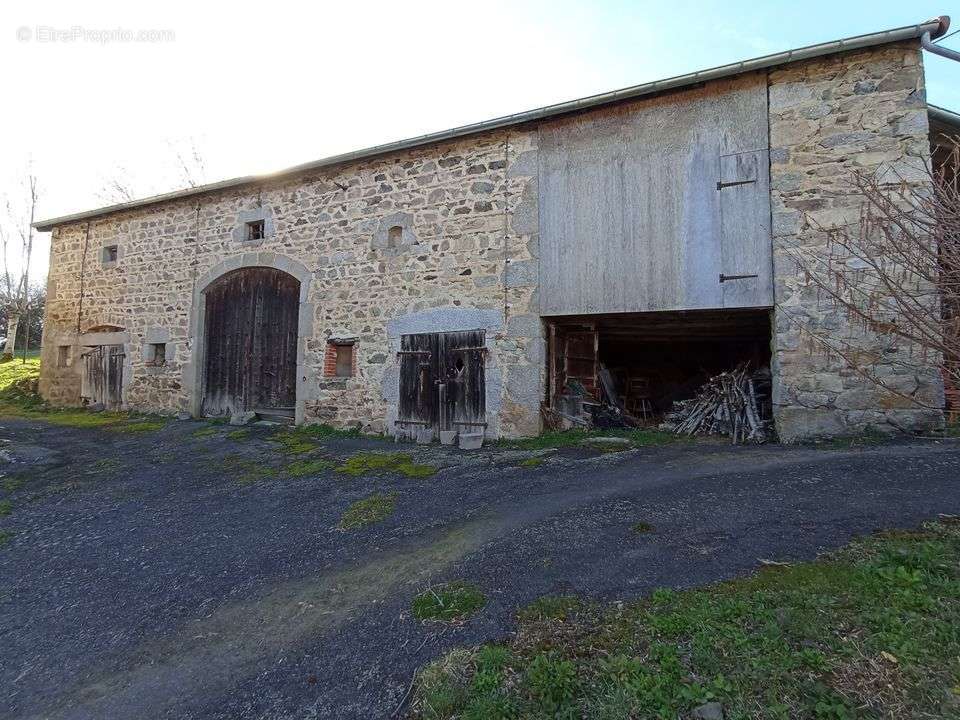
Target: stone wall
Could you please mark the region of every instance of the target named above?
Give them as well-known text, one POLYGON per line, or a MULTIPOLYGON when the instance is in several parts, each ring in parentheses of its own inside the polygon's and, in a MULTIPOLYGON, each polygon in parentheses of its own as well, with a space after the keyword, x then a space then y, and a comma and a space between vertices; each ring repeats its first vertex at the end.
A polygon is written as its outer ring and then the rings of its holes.
MULTIPOLYGON (((398 397, 400 336, 407 333, 481 329, 486 331, 487 410, 491 436, 536 434, 545 373, 543 327, 539 312, 538 128, 522 125, 305 174, 146 207, 57 228, 52 239, 41 391, 53 404, 80 402, 80 349, 95 337, 125 344, 125 404, 131 408, 168 412, 198 411, 203 325, 202 291, 206 283, 236 266, 265 265, 286 270, 301 280, 297 418, 392 433, 398 397), (341 378, 323 370, 330 339, 353 339, 355 375, 341 378), (244 223, 263 220, 266 238, 246 241, 244 223), (166 364, 150 363, 149 343, 167 343, 166 364), (74 346, 72 366, 56 367, 60 345, 74 346), (117 262, 103 262, 103 247, 117 245, 117 262)), ((925 358, 908 345, 866 332, 828 304, 794 259, 793 253, 814 260, 828 252, 823 227, 858 223, 863 199, 851 189, 850 174, 856 168, 922 184, 917 168, 930 157, 920 47, 912 41, 839 54, 771 69, 768 75, 771 188, 775 297, 773 359, 776 422, 783 440, 858 432, 868 427, 914 429, 941 423, 942 385, 935 358, 925 358), (817 334, 854 343, 863 357, 885 357, 887 383, 901 394, 884 392, 813 339, 817 334), (912 394, 926 409, 901 397, 912 394)))
POLYGON ((79 403, 81 354, 88 330, 115 325, 126 348, 124 401, 128 408, 174 413, 197 410, 195 355, 201 331, 202 284, 220 271, 249 264, 306 268, 309 289, 301 304, 301 375, 298 379, 298 410, 303 420, 391 433, 385 419, 395 416, 396 353, 400 338, 388 334, 388 326, 456 330, 442 323, 452 312, 470 323, 470 312, 488 317, 488 404, 491 435, 511 436, 538 433, 543 369, 543 332, 536 309, 537 247, 536 132, 514 128, 407 151, 301 176, 169 202, 57 228, 52 239, 41 392, 53 404, 79 403), (324 362, 329 338, 355 338, 355 375, 348 378, 324 376, 324 362), (243 224, 263 218, 267 235, 263 240, 245 241, 243 224), (148 363, 150 342, 167 342, 167 360, 163 366, 148 363), (60 345, 74 346, 72 366, 57 368, 60 345), (117 245, 117 263, 102 262, 103 247, 117 245), (439 322, 423 324, 431 313, 439 322))
POLYGON ((880 336, 859 326, 833 305, 807 273, 831 252, 824 229, 843 225, 856 232, 864 199, 850 185, 853 170, 879 173, 891 182, 925 183, 923 166, 930 154, 922 61, 918 42, 908 42, 826 57, 773 69, 769 75, 771 182, 776 310, 773 345, 775 419, 781 439, 788 441, 817 436, 852 434, 866 430, 922 429, 940 424, 943 389, 935 357, 926 356, 901 339, 880 336), (819 340, 826 337, 836 346, 851 346, 853 367, 819 340), (894 392, 887 392, 860 372, 867 362, 894 392))

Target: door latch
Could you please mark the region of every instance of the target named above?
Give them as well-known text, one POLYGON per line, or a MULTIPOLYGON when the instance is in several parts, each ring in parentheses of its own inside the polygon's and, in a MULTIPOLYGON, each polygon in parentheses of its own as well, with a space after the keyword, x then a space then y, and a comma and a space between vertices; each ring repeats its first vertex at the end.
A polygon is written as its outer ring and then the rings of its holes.
POLYGON ((719 276, 719 282, 722 283, 728 281, 746 279, 757 278, 759 274, 750 274, 728 275, 721 273, 719 276))
POLYGON ((750 179, 748 180, 744 180, 725 182, 719 180, 716 184, 716 188, 718 191, 725 188, 749 184, 756 183, 756 179, 750 179))

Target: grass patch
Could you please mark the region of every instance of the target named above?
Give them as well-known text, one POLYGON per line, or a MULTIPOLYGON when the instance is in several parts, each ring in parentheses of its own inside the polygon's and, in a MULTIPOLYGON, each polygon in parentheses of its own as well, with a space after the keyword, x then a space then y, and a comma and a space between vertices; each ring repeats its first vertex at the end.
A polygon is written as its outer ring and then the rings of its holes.
POLYGON ((32 357, 24 364, 18 359, 0 364, 0 416, 40 420, 55 425, 82 429, 97 428, 107 428, 123 432, 137 433, 154 431, 164 427, 167 421, 154 416, 124 412, 91 412, 81 408, 52 408, 46 405, 40 397, 37 390, 40 366, 39 357, 32 357))
POLYGON ((248 429, 242 428, 227 433, 226 438, 236 441, 242 441, 248 438, 250 433, 248 429))
POLYGON ((319 424, 317 425, 303 425, 288 429, 282 430, 272 435, 270 439, 280 444, 282 452, 289 454, 302 454, 311 452, 317 449, 322 441, 333 438, 360 437, 361 433, 357 430, 341 430, 328 425, 319 424))
POLYGON ((633 447, 665 445, 681 442, 692 442, 690 438, 652 429, 607 428, 609 429, 584 430, 576 429, 564 431, 549 431, 535 437, 497 441, 497 445, 508 449, 529 450, 556 449, 584 444, 592 438, 605 437, 620 437, 628 439, 633 447))
POLYGON ((117 458, 100 458, 90 464, 85 474, 92 475, 107 473, 115 471, 121 468, 122 464, 117 458))
POLYGON ((222 465, 227 474, 231 474, 240 484, 249 484, 278 476, 278 470, 270 465, 250 459, 238 454, 231 454, 223 458, 222 465))
POLYGON ((631 532, 638 535, 650 533, 654 531, 654 526, 646 522, 641 521, 635 524, 631 527, 631 532))
POLYGON ((4 478, 0 484, 5 492, 10 493, 14 492, 24 485, 25 481, 22 477, 10 477, 8 478, 4 478))
POLYGON ((335 464, 327 459, 318 458, 314 459, 293 461, 285 466, 284 471, 287 475, 294 477, 304 477, 319 474, 335 466, 335 464))
POLYGON ((11 531, 6 531, 0 530, 0 549, 4 548, 10 541, 14 536, 16 534, 11 531))
POLYGON ((421 620, 456 621, 464 618, 485 607, 486 599, 482 592, 474 585, 461 581, 456 581, 427 589, 415 597, 412 604, 412 612, 414 616, 421 620))
POLYGON ((531 468, 540 466, 544 463, 544 459, 540 457, 530 457, 520 462, 519 465, 520 467, 531 468))
POLYGON ((165 427, 167 423, 167 420, 154 419, 152 420, 139 420, 117 425, 111 428, 119 432, 126 433, 141 433, 157 431, 165 427))
POLYGON ((344 530, 358 529, 383 520, 390 516, 395 511, 396 503, 396 493, 377 493, 366 498, 352 503, 342 515, 338 527, 344 530))
POLYGON ((12 501, 5 499, 0 501, 0 517, 8 516, 12 511, 12 501))
POLYGON ((220 428, 216 426, 208 426, 198 429, 191 434, 191 437, 200 439, 216 436, 220 433, 220 428))
POLYGON ((438 470, 435 466, 415 463, 410 455, 402 453, 359 452, 348 458, 343 464, 336 468, 336 472, 356 477, 369 473, 390 472, 395 472, 410 478, 422 478, 434 475, 438 470))
POLYGON ((565 621, 578 611, 584 607, 584 601, 574 596, 542 596, 518 612, 518 619, 523 622, 550 620, 558 620, 565 621))
POLYGON ((898 532, 864 538, 815 562, 766 568, 747 578, 682 592, 658 590, 648 599, 625 604, 583 604, 573 613, 565 612, 565 602, 545 598, 519 614, 518 630, 508 648, 488 645, 475 650, 458 650, 423 670, 418 676, 411 713, 414 718, 454 718, 507 717, 519 720, 548 717, 633 718, 687 718, 692 709, 710 700, 722 703, 727 718, 785 720, 792 718, 851 720, 855 718, 958 717, 960 696, 960 524, 930 522, 921 533, 898 532))
POLYGON ((872 447, 888 443, 895 439, 895 436, 883 433, 877 430, 869 429, 855 436, 829 438, 814 440, 810 444, 817 448, 829 450, 844 450, 853 449, 861 447, 872 447))

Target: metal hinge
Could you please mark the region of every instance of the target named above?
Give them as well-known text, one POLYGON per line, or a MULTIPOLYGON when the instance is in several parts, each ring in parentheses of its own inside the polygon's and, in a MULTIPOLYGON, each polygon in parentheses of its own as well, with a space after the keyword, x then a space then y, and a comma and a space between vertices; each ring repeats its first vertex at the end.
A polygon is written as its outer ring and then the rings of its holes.
POLYGON ((749 180, 743 180, 737 181, 727 182, 717 181, 716 188, 718 191, 728 187, 730 187, 756 183, 756 179, 749 180))
POLYGON ((722 273, 719 276, 719 282, 723 283, 727 281, 744 279, 757 278, 759 274, 750 274, 730 275, 726 275, 722 273))

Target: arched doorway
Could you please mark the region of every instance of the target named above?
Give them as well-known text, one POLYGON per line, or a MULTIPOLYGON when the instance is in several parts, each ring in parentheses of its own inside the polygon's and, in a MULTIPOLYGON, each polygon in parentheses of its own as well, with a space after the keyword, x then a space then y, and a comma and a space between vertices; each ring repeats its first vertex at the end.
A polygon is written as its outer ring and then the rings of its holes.
POLYGON ((300 298, 300 281, 288 273, 269 267, 246 267, 223 274, 204 289, 204 366, 202 412, 209 415, 222 415, 245 411, 269 410, 273 414, 289 414, 293 419, 296 402, 297 345, 300 298))

